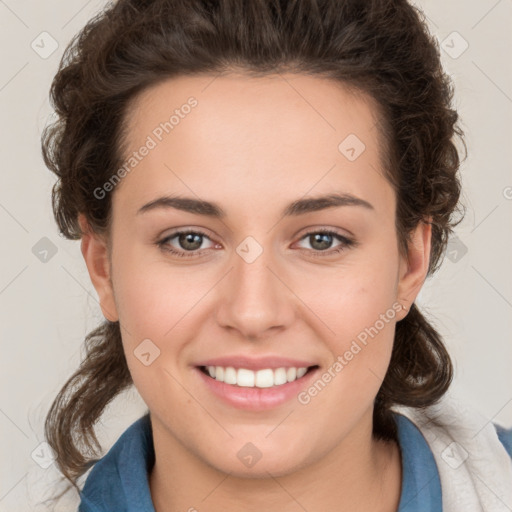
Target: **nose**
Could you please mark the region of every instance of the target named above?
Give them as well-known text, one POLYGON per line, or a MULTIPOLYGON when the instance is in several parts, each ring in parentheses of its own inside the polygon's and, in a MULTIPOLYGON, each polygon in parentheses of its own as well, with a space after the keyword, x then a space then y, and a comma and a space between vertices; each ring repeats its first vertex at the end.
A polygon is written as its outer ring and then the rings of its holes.
POLYGON ((219 289, 219 306, 217 310, 217 320, 220 326, 226 329, 237 330, 241 338, 251 341, 256 341, 273 335, 289 326, 293 320, 294 312, 294 295, 291 289, 287 286, 285 273, 276 263, 276 259, 272 257, 270 249, 266 249, 253 260, 250 256, 250 252, 255 250, 254 246, 247 252, 240 251, 233 255, 233 266, 219 289))

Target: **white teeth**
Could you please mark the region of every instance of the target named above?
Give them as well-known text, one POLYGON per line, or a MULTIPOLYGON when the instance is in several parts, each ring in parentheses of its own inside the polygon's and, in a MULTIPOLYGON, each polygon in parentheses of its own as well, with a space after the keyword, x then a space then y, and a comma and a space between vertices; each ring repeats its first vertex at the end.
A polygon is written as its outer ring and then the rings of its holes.
MULTIPOLYGON (((263 369, 265 370, 260 370, 255 373, 255 383, 256 387, 263 388, 272 387, 274 384, 274 373, 272 369, 263 369)), ((255 372, 250 372, 253 373, 255 372)))
POLYGON ((296 380, 297 374, 297 369, 293 367, 287 369, 287 381, 290 382, 296 380))
POLYGON ((274 385, 279 385, 283 384, 287 382, 287 375, 286 368, 279 368, 274 371, 274 385))
POLYGON ((298 368, 292 367, 286 368, 282 367, 277 369, 265 369, 254 371, 243 368, 235 369, 234 367, 208 366, 206 368, 209 375, 216 380, 225 383, 242 387, 250 387, 267 388, 284 384, 298 379, 304 376, 307 372, 307 367, 302 367, 298 368))
POLYGON ((239 386, 248 387, 254 387, 255 383, 255 376, 254 372, 246 369, 238 369, 237 374, 236 384, 239 386))
POLYGON ((224 382, 228 384, 237 384, 237 374, 236 370, 232 367, 226 367, 224 371, 224 382))
POLYGON ((307 368, 298 368, 297 371, 297 378, 302 378, 300 377, 304 376, 307 371, 307 368))

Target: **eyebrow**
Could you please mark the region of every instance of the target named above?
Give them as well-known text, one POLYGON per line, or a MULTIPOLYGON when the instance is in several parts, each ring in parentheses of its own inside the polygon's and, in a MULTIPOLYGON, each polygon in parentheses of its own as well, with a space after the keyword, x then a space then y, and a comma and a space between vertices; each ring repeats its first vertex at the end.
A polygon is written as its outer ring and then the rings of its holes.
MULTIPOLYGON (((282 216, 296 216, 329 208, 345 206, 360 206, 374 211, 374 207, 368 202, 362 199, 347 193, 335 193, 331 194, 297 200, 289 204, 282 212, 282 216)), ((150 211, 162 208, 172 208, 191 213, 215 218, 222 219, 226 217, 226 213, 217 203, 193 198, 178 196, 163 196, 151 201, 144 205, 138 210, 137 215, 150 211)))

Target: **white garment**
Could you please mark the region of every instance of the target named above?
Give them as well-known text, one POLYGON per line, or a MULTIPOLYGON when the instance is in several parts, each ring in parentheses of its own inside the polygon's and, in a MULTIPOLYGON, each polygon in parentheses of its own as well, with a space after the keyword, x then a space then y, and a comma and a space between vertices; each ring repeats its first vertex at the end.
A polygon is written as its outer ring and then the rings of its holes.
POLYGON ((443 512, 512 512, 512 460, 498 437, 493 423, 473 408, 450 395, 445 395, 437 404, 421 409, 399 406, 392 408, 407 417, 419 428, 430 447, 437 465, 442 489, 443 512))

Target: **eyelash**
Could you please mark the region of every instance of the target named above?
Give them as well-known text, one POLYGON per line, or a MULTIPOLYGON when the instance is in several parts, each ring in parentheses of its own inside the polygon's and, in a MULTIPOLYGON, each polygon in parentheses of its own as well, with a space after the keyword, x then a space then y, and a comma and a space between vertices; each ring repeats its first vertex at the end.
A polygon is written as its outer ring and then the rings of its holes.
MULTIPOLYGON (((355 241, 339 234, 335 231, 320 228, 306 233, 299 239, 302 240, 314 234, 325 234, 333 236, 341 242, 343 243, 335 249, 322 251, 317 250, 301 249, 301 250, 309 252, 315 257, 322 257, 333 256, 353 246, 358 245, 355 241)), ((182 234, 196 234, 209 239, 211 238, 204 232, 197 230, 185 230, 181 231, 178 231, 157 242, 156 245, 161 249, 172 254, 177 257, 190 258, 198 257, 202 251, 187 251, 189 252, 178 251, 170 247, 167 243, 171 240, 182 234)))

